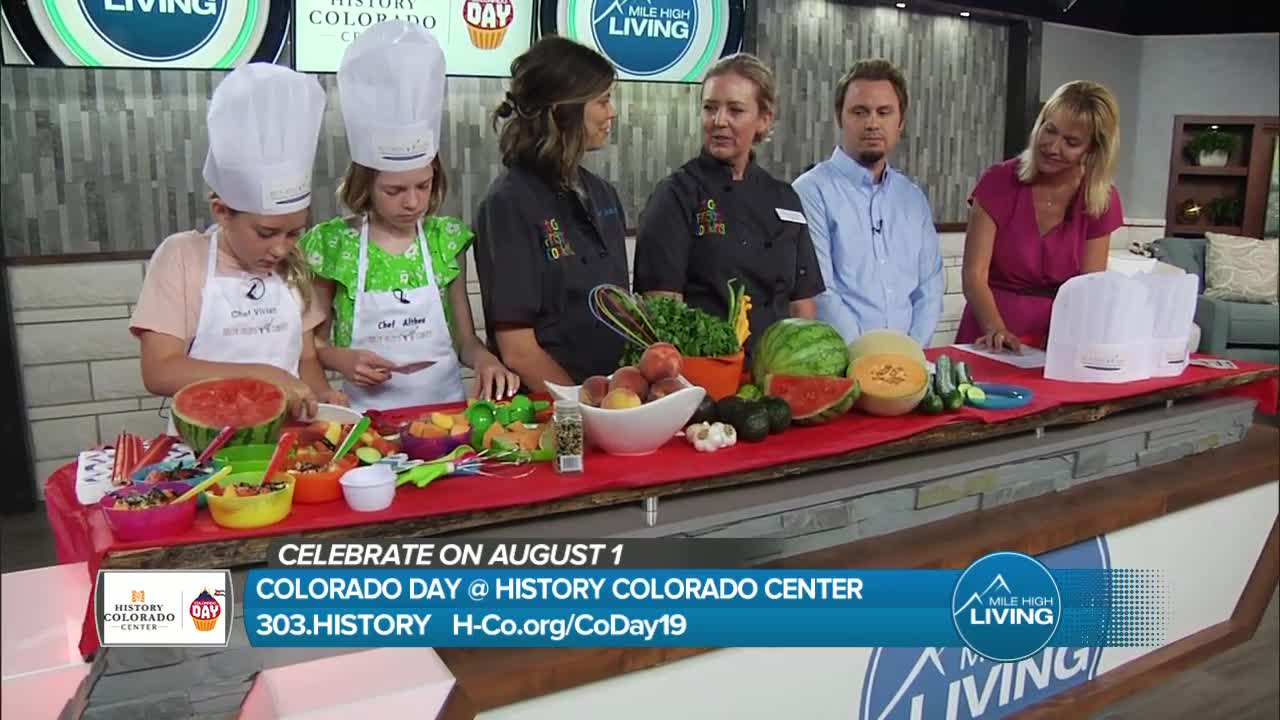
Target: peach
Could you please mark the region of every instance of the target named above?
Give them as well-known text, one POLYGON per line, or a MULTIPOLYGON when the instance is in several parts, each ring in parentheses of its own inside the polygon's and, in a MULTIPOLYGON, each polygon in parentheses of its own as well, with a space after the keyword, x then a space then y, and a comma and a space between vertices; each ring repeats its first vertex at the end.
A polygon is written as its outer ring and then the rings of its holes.
POLYGON ((658 381, 651 386, 648 398, 649 402, 655 401, 684 388, 685 386, 678 377, 670 377, 658 381))
POLYGON ((589 378, 582 384, 579 394, 579 400, 582 404, 594 407, 598 407, 610 390, 610 382, 608 378, 603 376, 594 376, 589 378))
POLYGON ((682 356, 675 346, 669 343, 655 343, 647 348, 642 356, 638 367, 646 380, 651 383, 678 376, 682 370, 682 356))
POLYGON ((627 366, 617 370, 613 375, 609 387, 610 391, 621 389, 627 389, 640 398, 648 397, 649 383, 639 369, 633 366, 627 366))
POLYGON ((602 409, 618 410, 638 407, 642 404, 640 396, 628 389, 624 388, 619 388, 611 391, 605 398, 601 405, 602 409))

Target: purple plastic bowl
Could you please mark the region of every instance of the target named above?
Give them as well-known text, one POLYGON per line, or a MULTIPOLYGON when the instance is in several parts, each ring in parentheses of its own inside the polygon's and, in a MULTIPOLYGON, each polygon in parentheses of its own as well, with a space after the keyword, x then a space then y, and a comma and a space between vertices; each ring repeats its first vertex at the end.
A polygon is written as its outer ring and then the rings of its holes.
POLYGON ((154 508, 134 510, 117 510, 113 508, 117 496, 146 493, 152 488, 168 489, 180 494, 187 492, 191 486, 185 483, 165 482, 152 485, 138 485, 126 486, 104 496, 99 504, 116 539, 128 541, 147 540, 173 536, 186 531, 193 526, 198 503, 192 500, 177 504, 168 504, 154 508))
POLYGON ((431 461, 442 457, 464 443, 464 438, 449 436, 441 438, 425 438, 414 436, 405 429, 401 431, 400 436, 401 449, 409 458, 424 461, 431 461))

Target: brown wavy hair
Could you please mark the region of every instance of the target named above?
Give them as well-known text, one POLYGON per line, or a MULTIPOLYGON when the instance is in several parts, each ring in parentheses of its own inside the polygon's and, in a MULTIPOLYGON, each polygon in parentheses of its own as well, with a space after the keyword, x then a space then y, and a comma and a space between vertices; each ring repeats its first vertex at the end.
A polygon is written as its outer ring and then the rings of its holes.
POLYGON ((510 88, 492 116, 492 125, 495 130, 502 124, 499 143, 504 165, 529 169, 566 187, 572 186, 578 166, 585 152, 584 105, 607 91, 616 79, 615 69, 602 55, 585 46, 560 36, 551 35, 544 37, 512 62, 510 88))
MULTIPOLYGON (((379 171, 353 162, 349 165, 346 175, 337 192, 338 198, 343 204, 354 213, 362 215, 371 212, 373 208, 372 193, 379 171)), ((435 215, 443 205, 447 196, 447 179, 439 153, 430 163, 434 173, 426 215, 435 215)))

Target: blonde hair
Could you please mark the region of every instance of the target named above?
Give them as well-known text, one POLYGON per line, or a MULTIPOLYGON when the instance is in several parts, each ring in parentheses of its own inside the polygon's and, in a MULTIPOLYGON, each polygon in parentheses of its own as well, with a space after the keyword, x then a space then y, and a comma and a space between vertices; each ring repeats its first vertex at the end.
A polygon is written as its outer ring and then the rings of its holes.
POLYGON ((1120 143, 1119 130, 1119 107, 1114 95, 1103 85, 1088 81, 1073 81, 1060 86, 1043 106, 1031 132, 1028 145, 1019 156, 1018 178, 1025 183, 1032 183, 1038 176, 1035 160, 1035 144, 1042 127, 1051 114, 1063 111, 1077 118, 1085 119, 1091 126, 1091 143, 1084 162, 1085 174, 1083 181, 1086 212, 1093 217, 1101 217, 1108 210, 1120 143))
MULTIPOLYGON (((373 208, 372 193, 378 174, 377 170, 352 162, 337 192, 338 199, 354 213, 362 215, 372 212, 373 208)), ((447 181, 439 154, 430 162, 433 173, 432 185, 426 215, 434 215, 443 206, 447 192, 447 181)))
POLYGON ((708 71, 703 80, 704 85, 710 78, 732 74, 737 75, 752 82, 756 88, 758 112, 763 115, 768 114, 771 118, 770 127, 762 134, 757 134, 753 141, 759 142, 768 137, 772 130, 773 122, 777 115, 777 88, 774 73, 757 56, 747 53, 736 53, 725 57, 714 64, 708 71))
MULTIPOLYGON (((287 284, 298 291, 302 299, 304 313, 310 309, 313 289, 312 273, 308 264, 302 254, 299 245, 295 243, 285 258, 279 262, 278 272, 287 284)), ((241 214, 242 212, 222 202, 232 216, 241 214)), ((221 200, 216 192, 209 192, 209 201, 221 200)))

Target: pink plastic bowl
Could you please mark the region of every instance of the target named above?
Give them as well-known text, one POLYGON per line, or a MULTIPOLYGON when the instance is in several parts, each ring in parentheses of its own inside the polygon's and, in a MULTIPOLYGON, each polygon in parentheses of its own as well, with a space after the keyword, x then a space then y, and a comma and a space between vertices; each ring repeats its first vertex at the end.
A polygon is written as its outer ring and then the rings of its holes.
POLYGON ((172 536, 186 531, 193 526, 196 514, 197 504, 194 499, 178 504, 168 504, 154 508, 133 510, 118 510, 113 507, 117 498, 133 494, 144 494, 153 488, 168 489, 179 494, 187 492, 191 487, 188 483, 164 482, 151 485, 136 485, 123 487, 103 497, 100 504, 109 526, 117 539, 128 541, 147 540, 172 536))
POLYGON ((409 458, 425 461, 435 460, 451 452, 463 443, 463 438, 450 436, 439 438, 422 438, 413 435, 406 430, 401 430, 400 437, 401 449, 409 458))

